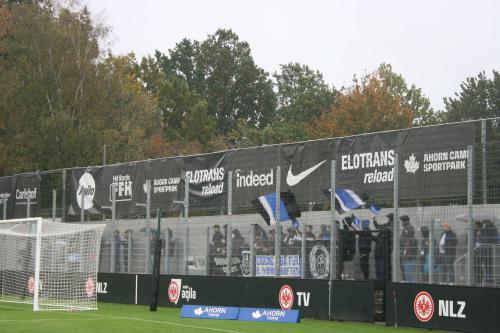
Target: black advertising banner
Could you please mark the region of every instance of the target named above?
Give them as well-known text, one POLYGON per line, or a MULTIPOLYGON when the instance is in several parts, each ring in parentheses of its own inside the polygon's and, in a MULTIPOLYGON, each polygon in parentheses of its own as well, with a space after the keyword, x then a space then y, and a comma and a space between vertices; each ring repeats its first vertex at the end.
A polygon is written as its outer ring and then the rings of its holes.
POLYGON ((165 211, 172 211, 175 207, 172 201, 176 200, 181 185, 182 163, 182 158, 172 158, 168 159, 160 159, 148 161, 138 163, 138 170, 135 182, 140 186, 136 197, 138 202, 144 204, 147 202, 146 181, 149 180, 151 185, 151 210, 154 211, 158 208, 161 208, 165 211))
POLYGON ((126 304, 135 304, 136 275, 128 274, 100 273, 97 276, 98 281, 96 287, 97 297, 98 301, 126 304))
MULTIPOLYGON (((187 179, 189 182, 189 200, 190 208, 221 209, 227 206, 227 162, 229 154, 226 152, 217 153, 184 157, 182 165, 187 179)), ((184 181, 181 181, 181 185, 178 191, 178 200, 181 201, 184 199, 184 181)))
POLYGON ((460 123, 462 124, 444 125, 418 128, 403 132, 400 136, 400 163, 399 167, 400 183, 400 198, 411 198, 441 196, 464 196, 467 192, 467 179, 468 145, 473 145, 474 131, 473 123, 460 123))
POLYGON ((464 332, 474 332, 489 333, 498 332, 498 301, 500 297, 500 288, 484 288, 437 285, 409 284, 391 283, 387 287, 386 298, 387 309, 386 314, 386 324, 391 325, 406 326, 430 329, 440 329, 464 332))
POLYGON ((395 157, 398 146, 400 132, 388 132, 377 134, 356 136, 336 139, 337 145, 335 156, 337 168, 336 179, 337 187, 352 190, 362 198, 377 199, 388 199, 393 197, 393 184, 394 176, 393 172, 395 157))
POLYGON ((267 146, 236 150, 228 152, 228 168, 233 171, 233 207, 252 207, 251 201, 267 193, 271 193, 276 191, 276 168, 280 163, 280 158, 278 146, 267 146))
POLYGON ((337 166, 337 187, 354 190, 361 197, 372 199, 391 199, 393 194, 393 188, 395 153, 399 154, 400 161, 399 168, 399 194, 402 199, 429 197, 441 197, 465 195, 467 182, 466 166, 467 162, 467 146, 473 144, 474 136, 474 123, 454 124, 417 128, 407 130, 357 136, 335 139, 339 142, 336 154, 337 166))
POLYGON ((335 146, 336 144, 335 140, 320 140, 293 144, 289 144, 281 146, 281 162, 282 170, 281 191, 290 190, 294 193, 298 204, 302 206, 312 202, 319 203, 329 201, 323 194, 322 189, 329 189, 331 181, 331 161, 334 157, 335 146))
MULTIPOLYGON (((328 319, 328 280, 313 280, 261 278, 249 278, 206 276, 168 276, 162 275, 160 281, 160 290, 159 305, 179 307, 185 304, 198 305, 213 305, 247 307, 256 307, 292 310, 300 310, 301 317, 328 319)), ((147 288, 145 283, 142 289, 147 288)))
POLYGON ((7 200, 7 218, 25 218, 27 215, 27 211, 28 197, 30 204, 30 216, 38 216, 41 192, 40 189, 40 175, 32 173, 33 174, 22 174, 10 177, 6 177, 0 178, 0 216, 3 216, 3 203, 6 198, 7 200))
POLYGON ((96 214, 101 213, 101 209, 103 209, 103 199, 106 195, 106 188, 102 180, 103 167, 94 167, 92 168, 86 168, 72 169, 72 195, 71 193, 72 203, 70 209, 69 214, 79 214, 82 207, 87 213, 96 214))
MULTIPOLYGON (((98 167, 73 169, 73 179, 74 189, 73 212, 78 214, 80 207, 76 197, 82 188, 89 205, 85 207, 91 213, 99 212, 102 207, 111 205, 111 186, 115 183, 117 190, 117 216, 126 217, 144 216, 144 208, 137 205, 146 203, 145 182, 151 180, 151 201, 153 210, 160 207, 168 211, 181 210, 181 205, 176 205, 172 202, 184 200, 184 182, 182 175, 184 171, 189 182, 189 204, 191 210, 212 210, 218 212, 226 211, 228 204, 228 173, 232 170, 232 209, 250 207, 252 201, 263 194, 276 192, 277 166, 281 167, 281 191, 293 191, 298 205, 303 207, 311 203, 326 204, 330 199, 323 193, 330 188, 331 176, 331 161, 336 160, 336 183, 338 188, 352 190, 364 200, 392 200, 393 196, 395 155, 399 153, 399 191, 401 199, 461 196, 465 195, 467 182, 467 146, 474 143, 474 123, 460 123, 331 139, 320 140, 291 144, 247 148, 209 154, 151 160, 98 167)), ((8 187, 8 180, 4 180, 0 184, 0 190, 8 187)))

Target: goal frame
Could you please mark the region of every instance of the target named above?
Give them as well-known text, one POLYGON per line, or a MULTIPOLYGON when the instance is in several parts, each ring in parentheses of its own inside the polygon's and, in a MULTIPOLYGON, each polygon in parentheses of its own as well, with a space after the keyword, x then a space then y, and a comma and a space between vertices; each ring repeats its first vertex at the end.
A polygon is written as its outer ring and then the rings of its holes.
MULTIPOLYGON (((35 248, 34 267, 33 309, 33 311, 42 311, 40 306, 41 264, 42 249, 44 220, 42 217, 31 217, 27 218, 11 219, 4 220, 0 220, 0 230, 2 225, 20 223, 32 223, 36 224, 36 233, 32 236, 36 242, 35 248)), ((65 309, 64 307, 58 308, 44 309, 43 311, 47 311, 80 310, 93 310, 93 308, 82 308, 70 306, 65 309)), ((98 241, 98 251, 100 248, 100 242, 105 225, 93 225, 97 230, 99 226, 102 227, 98 241)), ((98 267, 99 255, 98 254, 95 259, 97 261, 94 267, 98 267)), ((80 230, 75 230, 74 233, 82 232, 80 230)), ((60 223, 66 225, 71 225, 71 223, 60 223)), ((61 222, 49 221, 51 223, 59 223, 61 222)), ((97 289, 95 292, 95 297, 97 297, 97 289)), ((0 300, 3 302, 12 302, 10 301, 0 300)), ((73 232, 67 232, 68 236, 73 232)), ((26 237, 31 237, 27 235, 26 237)))

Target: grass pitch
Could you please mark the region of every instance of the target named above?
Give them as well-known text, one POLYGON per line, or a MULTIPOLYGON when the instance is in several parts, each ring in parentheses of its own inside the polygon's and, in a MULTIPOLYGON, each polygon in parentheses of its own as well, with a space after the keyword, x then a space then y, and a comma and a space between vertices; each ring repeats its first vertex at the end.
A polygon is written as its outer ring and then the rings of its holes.
POLYGON ((32 312, 31 306, 0 302, 0 332, 4 333, 23 332, 35 333, 71 332, 75 333, 94 332, 115 332, 126 333, 130 332, 165 333, 219 333, 293 333, 298 332, 317 333, 321 332, 344 333, 365 333, 388 332, 392 333, 407 332, 425 332, 421 330, 407 328, 396 328, 379 325, 304 319, 298 324, 259 323, 249 322, 194 319, 180 319, 180 309, 166 308, 158 308, 158 312, 150 312, 147 306, 117 304, 107 303, 99 303, 99 310, 95 311, 75 312, 32 312))

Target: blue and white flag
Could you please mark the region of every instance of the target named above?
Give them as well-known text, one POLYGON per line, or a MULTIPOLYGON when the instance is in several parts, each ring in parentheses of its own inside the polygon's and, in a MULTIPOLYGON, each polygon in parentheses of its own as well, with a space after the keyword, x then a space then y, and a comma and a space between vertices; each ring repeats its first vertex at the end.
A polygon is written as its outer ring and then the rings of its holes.
POLYGON ((341 209, 345 212, 358 208, 360 206, 366 204, 362 200, 354 191, 346 189, 342 189, 338 188, 335 191, 335 196, 340 205, 341 209))
POLYGON ((369 210, 375 215, 378 215, 381 209, 380 207, 373 204, 369 206, 369 210))
MULTIPOLYGON (((296 218, 301 216, 300 210, 296 202, 295 195, 290 191, 280 193, 280 212, 279 221, 283 222, 288 220, 292 220, 293 227, 298 228, 298 222, 296 218)), ((252 204, 265 220, 268 225, 275 225, 277 220, 276 215, 276 192, 272 192, 258 197, 257 199, 252 200, 252 204)))

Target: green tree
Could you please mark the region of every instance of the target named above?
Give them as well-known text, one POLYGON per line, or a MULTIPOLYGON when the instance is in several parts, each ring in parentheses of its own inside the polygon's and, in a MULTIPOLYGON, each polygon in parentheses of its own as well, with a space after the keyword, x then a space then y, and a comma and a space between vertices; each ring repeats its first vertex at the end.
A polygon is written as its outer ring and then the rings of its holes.
MULTIPOLYGON (((170 50, 168 55, 157 52, 155 56, 156 64, 146 66, 150 69, 160 69, 166 82, 175 78, 185 81, 189 90, 207 103, 207 114, 215 119, 217 135, 225 135, 237 125, 239 119, 244 119, 251 127, 263 128, 273 119, 276 103, 271 81, 268 74, 254 63, 249 44, 243 41, 231 30, 219 29, 202 42, 185 39, 178 43, 174 49, 170 50)), ((158 94, 159 99, 163 98, 158 94)), ((182 118, 182 114, 177 115, 182 118)), ((164 110, 160 111, 165 114, 164 110)))
POLYGON ((446 121, 452 122, 493 117, 500 117, 500 72, 493 70, 493 74, 492 78, 488 78, 484 71, 479 73, 476 77, 469 77, 460 85, 461 91, 456 93, 454 97, 449 97, 444 99, 446 110, 444 116, 446 121))
POLYGON ((155 130, 156 123, 152 99, 145 94, 141 85, 134 75, 135 62, 132 55, 120 57, 103 54, 99 44, 107 35, 107 28, 93 21, 87 9, 78 5, 64 6, 29 1, 0 6, 1 19, 0 31, 0 140, 7 158, 0 160, 0 172, 4 173, 98 164, 101 160, 101 148, 104 143, 116 148, 115 152, 110 148, 110 161, 117 161, 142 158, 147 151, 142 145, 155 130))

